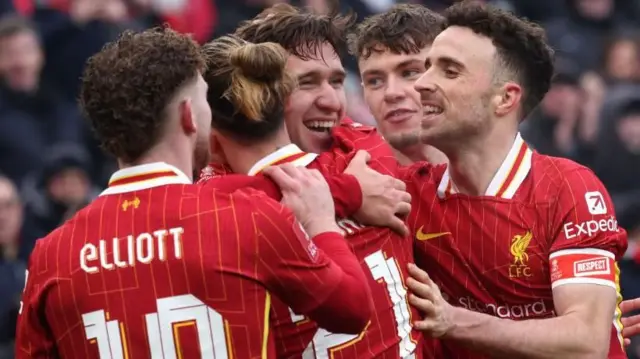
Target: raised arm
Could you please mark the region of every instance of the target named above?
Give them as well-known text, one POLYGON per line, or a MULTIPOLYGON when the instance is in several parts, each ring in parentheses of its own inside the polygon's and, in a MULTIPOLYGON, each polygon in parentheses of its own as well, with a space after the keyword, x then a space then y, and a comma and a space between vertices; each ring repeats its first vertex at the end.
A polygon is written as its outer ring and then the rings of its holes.
POLYGON ((335 214, 328 186, 319 172, 286 165, 272 171, 271 175, 281 187, 283 195, 283 205, 271 201, 256 205, 254 220, 257 229, 258 261, 264 266, 262 282, 297 313, 306 315, 331 332, 358 333, 364 329, 370 318, 373 306, 367 281, 357 259, 350 250, 335 222, 335 214))

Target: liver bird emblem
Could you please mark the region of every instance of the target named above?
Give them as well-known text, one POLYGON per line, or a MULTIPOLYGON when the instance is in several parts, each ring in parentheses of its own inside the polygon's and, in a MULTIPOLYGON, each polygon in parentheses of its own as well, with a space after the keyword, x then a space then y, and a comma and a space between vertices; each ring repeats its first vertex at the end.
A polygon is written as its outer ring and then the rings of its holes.
POLYGON ((510 248, 510 252, 514 259, 514 264, 518 264, 523 265, 530 259, 526 251, 529 245, 532 238, 532 233, 529 231, 522 235, 515 235, 512 240, 510 248))

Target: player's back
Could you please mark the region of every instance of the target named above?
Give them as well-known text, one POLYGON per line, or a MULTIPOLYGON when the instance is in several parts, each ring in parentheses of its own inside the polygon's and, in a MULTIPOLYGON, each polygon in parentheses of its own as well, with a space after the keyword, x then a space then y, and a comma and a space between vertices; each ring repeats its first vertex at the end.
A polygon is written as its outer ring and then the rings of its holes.
MULTIPOLYGON (((350 218, 340 218, 337 222, 367 276, 372 293, 375 313, 365 332, 358 335, 334 334, 320 328, 303 316, 295 314, 285 306, 274 303, 274 313, 273 324, 278 355, 284 358, 357 358, 361 359, 374 358, 397 359, 418 356, 420 334, 412 330, 411 322, 417 318, 417 313, 408 303, 405 282, 407 275, 407 264, 413 261, 413 244, 411 239, 399 235, 387 228, 365 226, 350 218)), ((308 161, 299 163, 313 169, 317 169, 326 176, 343 172, 357 151, 361 149, 369 150, 371 155, 381 156, 381 162, 376 158, 369 163, 371 167, 383 174, 394 176, 395 161, 390 150, 374 129, 368 126, 353 125, 346 123, 334 130, 334 148, 308 161)), ((303 155, 297 151, 272 155, 281 163, 288 162, 287 157, 296 162, 303 155)))
MULTIPOLYGON (((269 295, 259 281, 258 266, 244 253, 255 245, 255 228, 245 216, 252 211, 248 196, 241 194, 228 194, 209 188, 174 181, 162 186, 147 188, 143 182, 163 180, 151 173, 135 182, 125 178, 120 186, 112 184, 99 198, 54 232, 37 243, 28 280, 34 282, 35 293, 26 293, 30 301, 23 304, 44 314, 49 331, 54 340, 44 345, 56 347, 62 358, 245 358, 270 357, 274 348, 267 348, 269 295)), ((43 357, 29 352, 32 348, 17 348, 23 357, 43 357)), ((34 331, 32 341, 45 340, 34 331)))

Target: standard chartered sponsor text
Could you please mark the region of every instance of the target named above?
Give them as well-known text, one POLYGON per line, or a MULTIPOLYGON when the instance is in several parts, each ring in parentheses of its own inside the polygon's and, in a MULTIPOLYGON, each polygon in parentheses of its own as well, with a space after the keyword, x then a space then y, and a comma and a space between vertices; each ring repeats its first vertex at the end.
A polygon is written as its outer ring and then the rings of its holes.
POLYGON ((492 303, 484 303, 473 298, 469 297, 460 297, 458 300, 458 304, 465 309, 488 314, 498 317, 511 319, 532 318, 548 317, 554 314, 554 310, 548 310, 546 303, 541 299, 536 301, 524 304, 512 304, 504 303, 500 304, 492 303))

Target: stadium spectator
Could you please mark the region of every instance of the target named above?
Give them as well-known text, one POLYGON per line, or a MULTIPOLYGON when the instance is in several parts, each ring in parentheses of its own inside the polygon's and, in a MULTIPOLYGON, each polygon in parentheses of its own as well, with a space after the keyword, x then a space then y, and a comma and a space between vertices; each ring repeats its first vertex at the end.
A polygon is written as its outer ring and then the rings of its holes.
POLYGON ((42 169, 35 172, 24 181, 23 189, 26 215, 30 230, 30 237, 24 238, 21 243, 20 254, 29 254, 33 248, 36 239, 44 237, 73 215, 77 210, 85 206, 98 191, 93 191, 88 172, 91 164, 89 156, 80 146, 59 145, 51 149, 44 157, 42 169))
POLYGON ((21 230, 23 219, 23 211, 16 187, 9 178, 0 175, 0 359, 8 359, 13 358, 13 342, 15 334, 16 320, 19 305, 20 295, 24 285, 26 264, 18 258, 18 248, 21 237, 21 230))
POLYGON ((42 154, 46 153, 49 147, 58 143, 82 143, 84 139, 83 125, 77 108, 74 103, 65 100, 58 95, 58 90, 49 83, 41 80, 41 72, 44 60, 38 36, 34 28, 27 20, 13 16, 0 20, 0 170, 19 185, 29 173, 43 167, 42 154))

